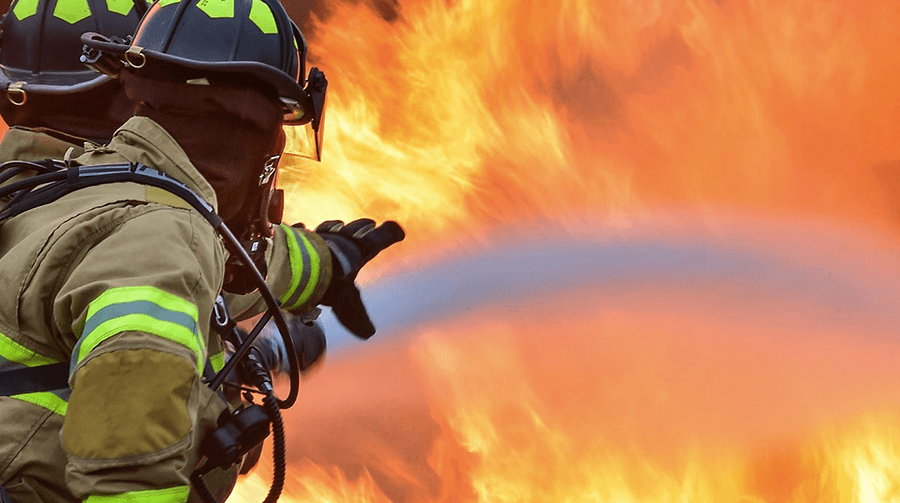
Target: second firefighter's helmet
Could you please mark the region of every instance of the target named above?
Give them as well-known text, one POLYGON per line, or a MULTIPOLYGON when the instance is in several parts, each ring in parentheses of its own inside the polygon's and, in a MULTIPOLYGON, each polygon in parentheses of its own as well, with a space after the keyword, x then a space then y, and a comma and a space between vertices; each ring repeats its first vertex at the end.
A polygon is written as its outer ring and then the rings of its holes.
POLYGON ((304 74, 306 42, 278 0, 160 0, 153 4, 141 22, 130 45, 119 44, 97 33, 88 33, 81 37, 86 46, 82 61, 100 71, 114 73, 124 66, 127 70, 157 78, 194 80, 205 79, 212 84, 251 86, 278 99, 285 110, 285 124, 300 124, 320 122, 327 82, 319 70, 311 69, 308 86, 304 74), (109 60, 108 55, 115 55, 119 62, 109 60), (317 94, 321 103, 317 106, 317 94))
POLYGON ((147 7, 145 0, 13 0, 9 10, 0 21, 0 90, 5 91, 9 100, 18 103, 25 101, 29 93, 70 94, 84 91, 109 81, 109 77, 90 71, 79 60, 82 51, 81 34, 90 31, 101 31, 111 37, 125 38, 132 35, 147 7))

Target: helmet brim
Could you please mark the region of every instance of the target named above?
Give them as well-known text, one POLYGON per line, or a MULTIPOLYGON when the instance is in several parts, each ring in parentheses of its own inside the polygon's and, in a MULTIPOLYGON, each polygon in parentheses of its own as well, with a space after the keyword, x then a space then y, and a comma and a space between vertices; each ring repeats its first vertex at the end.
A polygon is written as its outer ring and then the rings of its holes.
POLYGON ((13 68, 0 66, 0 90, 6 91, 12 84, 20 84, 16 87, 28 93, 51 94, 63 95, 83 92, 95 88, 112 80, 110 76, 99 74, 87 69, 82 72, 45 72, 35 73, 13 68))
POLYGON ((132 45, 120 44, 97 39, 92 33, 85 33, 82 37, 82 42, 91 49, 118 54, 137 72, 150 71, 164 73, 168 70, 196 72, 208 78, 218 76, 227 81, 243 80, 261 82, 273 88, 280 98, 284 98, 300 102, 306 99, 306 93, 302 87, 288 75, 266 64, 257 62, 213 62, 197 61, 142 48, 132 45), (165 66, 154 69, 154 63, 160 63, 165 66))

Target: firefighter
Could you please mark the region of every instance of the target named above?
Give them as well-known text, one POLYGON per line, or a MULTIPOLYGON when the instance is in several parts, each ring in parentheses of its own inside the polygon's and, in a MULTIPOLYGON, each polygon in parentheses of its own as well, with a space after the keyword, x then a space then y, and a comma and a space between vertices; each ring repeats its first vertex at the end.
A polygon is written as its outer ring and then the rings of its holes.
MULTIPOLYGON (((213 227, 179 196, 153 186, 124 182, 85 188, 5 220, 0 228, 0 295, 0 366, 9 369, 68 362, 68 388, 0 397, 0 482, 16 502, 180 502, 197 499, 188 479, 200 461, 200 443, 215 426, 227 404, 201 382, 200 374, 223 350, 208 321, 220 290, 250 295, 241 265, 229 258, 213 227)), ((90 147, 72 165, 142 163, 181 182, 208 203, 253 252, 262 247, 270 288, 285 309, 302 316, 320 303, 332 306, 341 323, 364 338, 374 332, 353 280, 363 265, 404 236, 393 221, 376 228, 371 220, 325 223, 312 232, 300 226, 272 225, 271 182, 284 141, 282 123, 310 121, 316 109, 303 85, 305 41, 277 0, 160 0, 149 9, 129 46, 96 36, 88 46, 118 53, 128 64, 119 79, 128 96, 138 104, 136 114, 118 129, 107 147, 90 147)), ((220 502, 234 486, 233 471, 206 481, 220 502)), ((242 313, 250 315, 260 304, 247 296, 242 313)))
MULTIPOLYGON (((9 127, 0 142, 0 161, 23 160, 62 159, 71 148, 70 156, 83 155, 85 145, 94 148, 108 143, 118 127, 133 115, 135 105, 127 96, 117 80, 107 75, 93 71, 80 62, 82 51, 81 34, 94 30, 123 41, 133 34, 148 6, 145 0, 124 0, 120 2, 109 2, 105 0, 85 0, 87 4, 70 0, 61 0, 51 5, 50 0, 16 0, 0 21, 0 87, 6 99, 0 97, 0 115, 9 127)), ((324 351, 324 334, 318 323, 308 326, 298 322, 292 323, 292 334, 299 347, 313 348, 305 355, 307 366, 312 366, 324 351)), ((236 308, 249 312, 251 301, 228 296, 236 308)), ((279 339, 275 338, 267 346, 283 353, 279 339)), ((22 179, 21 175, 13 178, 8 183, 22 179)))
POLYGON ((83 32, 103 30, 111 36, 123 38, 132 35, 147 7, 145 0, 125 0, 114 2, 103 0, 15 0, 0 22, 0 114, 9 128, 0 143, 0 162, 11 160, 38 160, 48 158, 62 159, 69 148, 74 148, 73 155, 82 155, 85 142, 96 144, 108 143, 116 128, 132 116, 134 106, 115 79, 92 71, 79 62, 82 45, 79 38, 83 32))

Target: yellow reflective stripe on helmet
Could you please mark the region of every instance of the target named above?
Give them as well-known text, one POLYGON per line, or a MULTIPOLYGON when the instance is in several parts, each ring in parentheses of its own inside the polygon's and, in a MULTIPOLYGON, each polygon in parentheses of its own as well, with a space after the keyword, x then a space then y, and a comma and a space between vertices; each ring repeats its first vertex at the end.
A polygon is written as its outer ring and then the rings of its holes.
POLYGON ((39 0, 19 0, 13 8, 12 10, 17 20, 21 21, 30 17, 36 14, 39 0))
POLYGON ((189 486, 178 486, 165 489, 137 491, 117 494, 101 495, 96 494, 88 496, 83 503, 182 503, 186 502, 189 494, 189 486))
POLYGON ((198 0, 197 7, 211 18, 233 18, 235 10, 234 7, 234 0, 198 0))
POLYGON ((159 4, 160 8, 165 7, 172 4, 176 4, 180 2, 180 0, 159 0, 159 4))
POLYGON ((134 0, 106 0, 106 3, 108 11, 119 14, 125 16, 130 13, 134 6, 134 0))
POLYGON ((30 393, 12 395, 13 398, 37 405, 61 416, 65 416, 67 409, 67 402, 62 398, 50 392, 36 392, 30 393))
POLYGON ((146 286, 114 288, 106 291, 90 303, 80 339, 72 354, 72 370, 89 353, 101 343, 114 335, 127 331, 137 331, 147 333, 173 341, 186 347, 197 355, 197 368, 201 369, 204 358, 205 348, 199 333, 198 311, 195 305, 179 297, 155 287, 146 286))
POLYGON ((209 360, 210 366, 214 372, 218 373, 225 365, 225 354, 223 349, 223 351, 209 356, 209 360))
POLYGON ((70 24, 74 24, 91 16, 90 7, 87 0, 58 0, 53 12, 53 16, 62 20, 70 24))
POLYGON ((291 227, 281 224, 285 232, 288 246, 292 272, 291 282, 287 291, 279 298, 283 308, 289 311, 296 309, 309 300, 319 280, 320 270, 319 256, 309 241, 304 235, 291 227))
POLYGON ((266 3, 261 0, 252 0, 251 9, 249 15, 249 19, 261 30, 263 34, 278 34, 278 28, 273 14, 270 7, 266 3))

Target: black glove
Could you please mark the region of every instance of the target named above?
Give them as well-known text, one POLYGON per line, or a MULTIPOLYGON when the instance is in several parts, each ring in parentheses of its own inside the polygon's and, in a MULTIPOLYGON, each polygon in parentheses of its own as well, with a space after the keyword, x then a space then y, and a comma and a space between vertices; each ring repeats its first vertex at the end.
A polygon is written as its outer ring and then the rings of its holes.
MULTIPOLYGON (((323 330, 317 322, 307 325, 302 322, 300 317, 283 312, 294 347, 299 359, 301 372, 305 373, 324 356, 326 348, 326 338, 323 330)), ((289 374, 290 370, 285 345, 274 321, 270 320, 263 329, 253 344, 259 352, 263 361, 269 370, 275 373, 289 374)))
POLYGON ((322 299, 320 304, 331 306, 338 320, 351 332, 358 337, 367 339, 375 333, 375 328, 370 319, 362 302, 359 291, 354 282, 361 268, 381 251, 405 238, 405 234, 400 225, 393 221, 388 221, 377 227, 374 221, 369 219, 359 219, 345 225, 342 221, 326 221, 319 225, 315 230, 325 241, 332 255, 333 267, 333 274, 331 282, 322 299))

